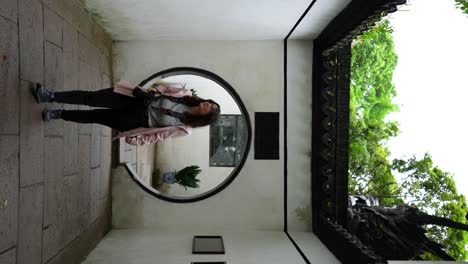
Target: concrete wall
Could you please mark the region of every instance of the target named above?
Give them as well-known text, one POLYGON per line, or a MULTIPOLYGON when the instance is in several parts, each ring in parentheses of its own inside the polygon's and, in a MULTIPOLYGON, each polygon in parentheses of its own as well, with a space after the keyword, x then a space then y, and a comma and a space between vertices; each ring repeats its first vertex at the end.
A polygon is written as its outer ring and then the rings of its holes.
POLYGON ((312 101, 311 89, 312 75, 312 58, 313 42, 302 40, 288 40, 287 47, 287 100, 288 116, 287 120, 288 168, 287 196, 288 218, 288 231, 311 231, 312 220, 311 211, 311 156, 311 133, 312 111, 311 107, 312 101))
MULTIPOLYGON (((244 167, 237 177, 225 190, 210 198, 196 203, 186 204, 173 204, 155 198, 149 195, 143 195, 138 187, 123 181, 114 184, 114 224, 115 228, 139 227, 163 229, 178 229, 184 227, 192 227, 194 223, 201 228, 214 229, 232 229, 283 230, 283 165, 282 154, 279 160, 253 160, 253 146, 244 167), (118 208, 143 208, 142 214, 123 221, 115 220, 129 213, 118 208), (133 195, 140 199, 132 199, 133 195)), ((253 125, 254 112, 259 111, 283 112, 282 98, 283 82, 283 42, 279 41, 151 41, 117 42, 114 49, 115 57, 114 65, 115 73, 115 80, 124 79, 137 83, 155 73, 168 68, 184 66, 200 68, 211 71, 226 80, 237 92, 248 110, 253 125)), ((280 120, 280 139, 282 138, 283 125, 280 120)), ((280 152, 283 153, 283 144, 280 140, 280 152)), ((175 141, 181 139, 169 139, 175 141)))
MULTIPOLYGON (((189 232, 144 230, 112 230, 82 264, 152 264, 156 263, 173 264, 190 263, 194 261, 226 261, 226 263, 247 264, 259 263, 298 264, 305 263, 292 244, 283 232, 253 231, 244 231, 240 232, 226 231, 215 234, 223 236, 225 255, 193 255, 191 251, 192 247, 192 240, 194 235, 199 235, 195 230, 189 232)), ((315 250, 313 262, 322 264, 337 263, 328 261, 330 252, 315 250)))

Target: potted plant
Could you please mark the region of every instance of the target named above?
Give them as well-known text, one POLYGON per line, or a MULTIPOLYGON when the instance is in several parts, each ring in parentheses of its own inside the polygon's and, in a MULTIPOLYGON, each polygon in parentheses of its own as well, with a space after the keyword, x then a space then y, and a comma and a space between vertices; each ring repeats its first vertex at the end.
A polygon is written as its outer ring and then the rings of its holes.
POLYGON ((190 166, 187 166, 181 170, 172 172, 167 172, 163 174, 163 182, 166 183, 172 184, 177 183, 182 186, 187 190, 187 187, 194 188, 198 188, 199 186, 198 181, 199 183, 199 179, 196 179, 196 177, 201 171, 201 170, 198 166, 194 165, 190 166))

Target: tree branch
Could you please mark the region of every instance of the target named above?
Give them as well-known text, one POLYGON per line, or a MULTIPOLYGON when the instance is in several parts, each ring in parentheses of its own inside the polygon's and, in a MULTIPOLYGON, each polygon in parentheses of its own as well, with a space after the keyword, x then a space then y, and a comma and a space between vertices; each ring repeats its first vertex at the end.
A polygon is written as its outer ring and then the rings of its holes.
POLYGON ((468 231, 468 225, 466 224, 461 223, 453 221, 451 219, 435 216, 429 215, 424 213, 419 217, 415 220, 422 224, 431 224, 453 228, 461 230, 468 231))

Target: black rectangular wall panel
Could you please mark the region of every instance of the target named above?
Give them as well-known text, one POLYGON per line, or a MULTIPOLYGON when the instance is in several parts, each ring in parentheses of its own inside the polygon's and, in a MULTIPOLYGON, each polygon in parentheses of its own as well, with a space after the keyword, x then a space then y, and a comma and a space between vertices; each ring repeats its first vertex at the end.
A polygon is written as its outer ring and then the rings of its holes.
POLYGON ((255 112, 255 124, 254 131, 255 129, 254 142, 254 159, 275 160, 279 160, 279 112, 255 112))

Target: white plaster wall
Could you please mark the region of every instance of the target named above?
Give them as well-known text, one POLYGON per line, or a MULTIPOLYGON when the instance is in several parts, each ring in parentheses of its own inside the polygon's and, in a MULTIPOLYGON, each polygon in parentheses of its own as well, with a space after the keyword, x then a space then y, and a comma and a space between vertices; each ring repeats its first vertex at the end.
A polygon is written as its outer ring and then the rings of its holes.
POLYGON ((184 230, 189 231, 194 229, 210 233, 226 230, 272 230, 277 231, 282 230, 282 208, 277 208, 279 203, 275 197, 267 195, 259 195, 258 188, 254 187, 240 193, 240 195, 232 194, 230 190, 236 188, 229 188, 211 198, 196 203, 182 204, 176 204, 163 201, 143 191, 130 177, 124 167, 119 167, 113 170, 112 195, 112 227, 117 229, 136 228, 141 228, 161 230, 184 230), (231 195, 236 197, 230 199, 231 195))
POLYGON ((316 1, 314 5, 296 28, 289 38, 290 39, 307 39, 311 40, 317 37, 328 24, 352 1, 350 0, 329 0, 325 1, 316 1))
MULTIPOLYGON (((156 263, 173 264, 190 263, 194 261, 226 261, 226 263, 247 264, 267 263, 286 264, 304 264, 303 260, 287 237, 284 232, 244 231, 233 231, 213 232, 209 234, 224 236, 225 255, 195 255, 191 253, 193 235, 205 235, 195 230, 188 232, 181 231, 131 230, 112 230, 100 243, 82 263, 87 264, 152 264, 156 263)), ((312 262, 318 264, 337 263, 324 261, 328 259, 328 253, 314 248, 312 262)))
POLYGON ((312 60, 313 42, 304 40, 288 40, 287 45, 287 100, 288 116, 287 120, 288 168, 287 198, 288 216, 288 231, 311 231, 312 222, 311 217, 311 148, 312 96, 312 90, 311 86, 312 78, 312 60))
MULTIPOLYGON (((226 189, 212 197, 199 202, 187 204, 175 204, 160 200, 145 193, 126 176, 114 184, 113 199, 113 225, 117 228, 140 227, 162 229, 176 229, 193 227, 194 223, 200 228, 212 229, 267 230, 283 230, 283 158, 281 154, 279 160, 253 160, 252 146, 243 169, 237 177, 226 189), (129 213, 136 210, 135 214, 129 213)), ((280 139, 283 138, 282 110, 283 72, 283 42, 279 41, 151 41, 117 42, 114 47, 115 58, 114 65, 116 79, 126 79, 136 83, 155 73, 168 68, 184 66, 200 68, 211 71, 224 79, 236 90, 249 112, 253 126, 254 111, 280 112, 280 139)), ((283 153, 283 142, 280 140, 280 152, 283 153)), ((176 141, 180 139, 168 139, 176 141)))
POLYGON ((291 236, 301 249, 306 256, 312 263, 329 264, 339 264, 340 262, 312 232, 288 232, 290 236, 291 236))
POLYGON ((86 9, 97 16, 99 23, 117 40, 216 40, 279 40, 285 37, 312 0, 258 0, 254 1, 248 0, 205 0, 201 1, 183 0, 102 0, 79 0, 84 2, 86 9))
MULTIPOLYGON (((180 197, 186 197, 201 194, 212 189, 222 183, 233 171, 233 167, 209 167, 209 161, 210 131, 209 126, 205 127, 193 129, 193 133, 190 137, 186 137, 174 140, 163 141, 157 144, 156 161, 156 168, 163 172, 180 170, 186 166, 195 165, 199 166, 202 171, 197 177, 200 181, 200 188, 187 188, 187 190, 177 184, 168 185, 171 187, 165 188, 167 194, 180 197)), ((241 112, 237 104, 230 94, 221 86, 215 82, 203 77, 192 75, 176 75, 164 79, 165 82, 185 84, 187 89, 194 89, 199 97, 214 100, 221 106, 221 114, 233 114, 240 115, 241 112)))

